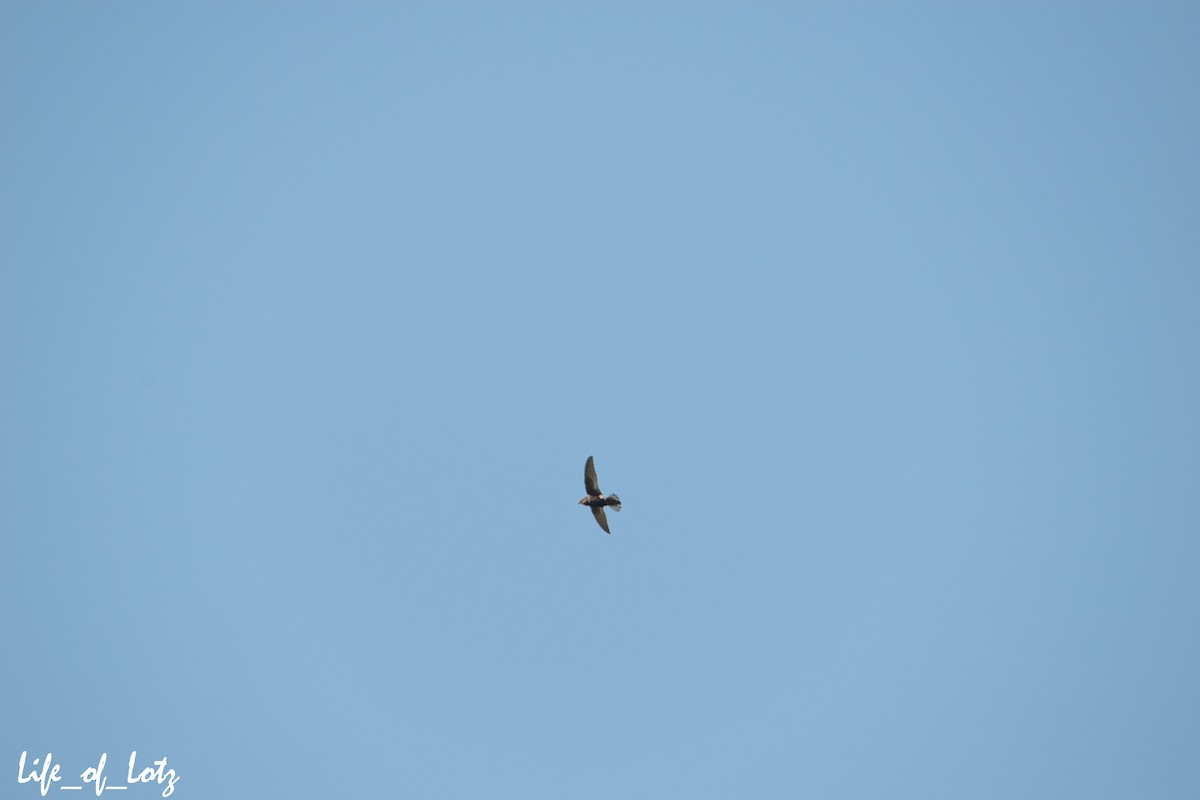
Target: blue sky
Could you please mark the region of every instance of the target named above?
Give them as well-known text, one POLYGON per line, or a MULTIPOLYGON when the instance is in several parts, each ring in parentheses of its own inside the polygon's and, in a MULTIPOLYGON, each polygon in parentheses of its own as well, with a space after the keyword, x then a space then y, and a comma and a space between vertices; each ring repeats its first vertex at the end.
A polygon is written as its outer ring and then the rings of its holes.
MULTIPOLYGON (((0 761, 52 751, 70 776, 108 752, 119 780, 130 749, 179 769, 175 797, 474 797, 1179 798, 1200 794, 1200 518, 1200 226, 1200 12, 1187 4, 645 4, 19 3, 0 6, 0 525, 3 545, 0 761), (606 537, 577 502, 587 455, 625 506, 606 537)), ((3 796, 37 797, 10 776, 3 796)))

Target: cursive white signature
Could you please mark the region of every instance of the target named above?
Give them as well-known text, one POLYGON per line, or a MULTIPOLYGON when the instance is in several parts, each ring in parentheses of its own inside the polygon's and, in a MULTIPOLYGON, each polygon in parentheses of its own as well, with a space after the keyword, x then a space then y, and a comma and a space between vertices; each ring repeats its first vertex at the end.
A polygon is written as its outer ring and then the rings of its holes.
MULTIPOLYGON (((79 774, 83 785, 59 785, 57 789, 67 791, 82 790, 85 785, 92 784, 96 795, 100 796, 106 791, 125 791, 131 785, 142 783, 164 785, 162 797, 166 798, 173 794, 175 785, 180 778, 175 769, 166 769, 167 758, 163 757, 139 771, 135 770, 137 751, 131 751, 125 785, 110 784, 104 773, 107 760, 107 753, 102 754, 96 766, 90 766, 79 774)), ((33 757, 30 770, 26 774, 27 751, 22 751, 18 767, 18 784, 37 782, 42 796, 46 796, 52 786, 62 781, 61 765, 53 762, 53 754, 48 752, 44 758, 33 757), (38 766, 41 761, 40 772, 38 766)))

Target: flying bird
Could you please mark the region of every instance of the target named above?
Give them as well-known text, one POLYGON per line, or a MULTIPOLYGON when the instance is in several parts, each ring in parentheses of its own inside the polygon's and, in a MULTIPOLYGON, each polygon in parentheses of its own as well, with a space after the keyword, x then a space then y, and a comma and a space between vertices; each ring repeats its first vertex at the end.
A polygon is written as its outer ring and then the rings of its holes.
POLYGON ((614 494, 603 496, 599 487, 594 464, 593 457, 589 456, 585 466, 585 488, 587 495, 579 501, 579 504, 589 506, 597 522, 606 533, 610 533, 604 508, 609 506, 619 513, 621 509, 621 502, 618 496, 614 494))

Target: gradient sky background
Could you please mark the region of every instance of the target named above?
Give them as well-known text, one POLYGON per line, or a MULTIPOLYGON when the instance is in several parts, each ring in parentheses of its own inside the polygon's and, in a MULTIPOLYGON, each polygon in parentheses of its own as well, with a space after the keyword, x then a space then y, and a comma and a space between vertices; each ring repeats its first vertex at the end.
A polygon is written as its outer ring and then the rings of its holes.
MULTIPOLYGON (((73 776, 107 750, 114 781, 132 749, 180 770, 175 797, 718 798, 1195 798, 1200 793, 1200 9, 1194 4, 868 4, 18 3, 0 5, 0 676, 0 795, 37 797, 14 779, 20 751, 53 752, 73 776), (587 455, 626 505, 606 537, 577 502, 587 455)), ((160 796, 137 786, 123 800, 160 796)))

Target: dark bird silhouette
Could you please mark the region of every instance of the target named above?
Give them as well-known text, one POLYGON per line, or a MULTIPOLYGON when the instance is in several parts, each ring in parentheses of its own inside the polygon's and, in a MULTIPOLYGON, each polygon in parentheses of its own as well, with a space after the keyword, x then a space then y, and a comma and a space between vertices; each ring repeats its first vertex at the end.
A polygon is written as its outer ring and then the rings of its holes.
POLYGON ((589 506, 597 522, 606 533, 610 533, 604 508, 609 506, 619 513, 621 509, 621 502, 618 496, 614 494, 603 496, 599 487, 594 464, 593 457, 589 456, 585 466, 585 488, 587 495, 579 501, 579 504, 589 506))

